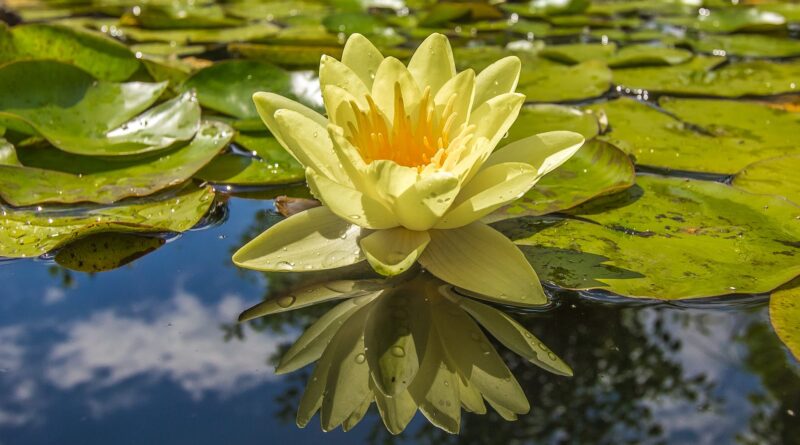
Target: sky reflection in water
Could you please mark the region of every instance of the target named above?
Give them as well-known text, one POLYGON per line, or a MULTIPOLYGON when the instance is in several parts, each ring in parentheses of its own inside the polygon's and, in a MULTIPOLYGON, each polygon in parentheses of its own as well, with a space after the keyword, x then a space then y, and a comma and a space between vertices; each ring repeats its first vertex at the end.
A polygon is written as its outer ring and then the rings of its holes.
MULTIPOLYGON (((380 442, 388 438, 373 405, 367 419, 350 433, 322 433, 316 419, 303 431, 294 425, 294 414, 309 371, 275 377, 271 361, 320 311, 320 307, 272 317, 237 329, 233 323, 239 312, 262 299, 269 284, 262 273, 238 270, 229 261, 232 250, 266 225, 265 201, 233 200, 229 220, 217 227, 190 233, 122 269, 93 276, 71 272, 43 262, 11 262, 0 264, 0 444, 132 443, 209 444, 232 443, 317 443, 322 439, 336 443, 380 442)), ((671 306, 617 306, 580 302, 566 295, 558 308, 543 314, 514 316, 575 369, 574 379, 551 375, 497 346, 529 397, 533 411, 516 422, 507 423, 494 413, 484 416, 465 415, 460 436, 450 436, 430 426, 419 414, 405 434, 389 441, 427 443, 787 443, 800 435, 800 373, 769 328, 765 304, 688 309, 671 306)))

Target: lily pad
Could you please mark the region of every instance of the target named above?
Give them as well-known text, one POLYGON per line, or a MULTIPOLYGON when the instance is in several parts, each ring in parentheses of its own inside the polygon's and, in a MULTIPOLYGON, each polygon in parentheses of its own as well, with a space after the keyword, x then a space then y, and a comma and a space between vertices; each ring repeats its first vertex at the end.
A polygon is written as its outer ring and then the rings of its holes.
POLYGON ((329 11, 329 6, 322 3, 311 1, 283 1, 279 0, 266 2, 255 0, 245 0, 225 4, 226 11, 232 16, 249 19, 261 19, 265 18, 268 20, 281 19, 301 15, 307 17, 322 17, 329 11))
POLYGON ((723 174, 734 174, 752 162, 769 157, 798 153, 800 144, 800 115, 753 102, 740 102, 720 100, 663 98, 659 103, 668 113, 664 113, 649 105, 630 98, 622 98, 617 100, 590 106, 590 110, 607 115, 611 130, 600 137, 635 157, 637 164, 661 168, 723 174))
POLYGON ((26 166, 0 166, 0 196, 7 202, 16 206, 26 206, 43 203, 72 203, 79 202, 112 203, 128 197, 149 195, 165 188, 184 182, 212 160, 230 140, 233 134, 232 129, 223 123, 207 122, 202 125, 195 138, 188 144, 164 153, 158 157, 123 163, 105 162, 45 149, 31 149, 39 153, 32 155, 30 160, 22 159, 26 166), (75 173, 57 171, 61 165, 68 165, 75 173))
POLYGON ((752 193, 777 195, 784 197, 796 204, 800 205, 800 167, 800 148, 797 155, 768 159, 751 164, 735 175, 732 182, 733 186, 752 193))
POLYGON ((686 62, 694 56, 691 52, 683 49, 661 46, 639 44, 626 46, 618 50, 615 44, 583 44, 552 45, 546 47, 538 53, 543 57, 569 64, 574 64, 590 60, 598 60, 605 61, 610 67, 649 66, 655 66, 674 65, 686 62))
POLYGON ((800 280, 795 280, 772 293, 770 297, 769 310, 770 321, 776 333, 781 340, 793 354, 795 358, 800 360, 800 323, 797 322, 800 320, 800 280))
POLYGON ((521 247, 541 278, 564 288, 577 289, 602 289, 625 296, 669 300, 707 297, 737 293, 754 294, 768 292, 800 274, 800 208, 780 198, 750 194, 724 184, 686 179, 640 176, 635 186, 621 193, 593 200, 570 211, 575 218, 534 217, 514 219, 498 223, 497 227, 521 247))
POLYGON ((4 138, 0 137, 0 166, 7 165, 21 165, 18 159, 15 148, 13 145, 4 138))
POLYGON ((318 65, 322 55, 328 55, 340 59, 343 51, 343 46, 298 45, 280 45, 249 43, 233 43, 228 45, 228 51, 250 59, 265 60, 282 66, 293 67, 309 67, 318 65))
POLYGON ((189 186, 176 191, 170 191, 159 196, 127 202, 117 206, 79 209, 72 208, 40 210, 31 208, 22 209, 0 208, 0 257, 20 258, 25 257, 35 257, 88 235, 104 232, 146 233, 169 232, 183 232, 192 228, 203 218, 213 203, 214 192, 210 187, 200 188, 189 186))
POLYGON ((225 11, 221 5, 190 2, 181 2, 150 3, 135 7, 130 18, 143 28, 154 29, 166 29, 171 30, 185 28, 215 28, 236 26, 241 23, 241 19, 226 16, 225 11))
POLYGON ((123 266, 157 249, 165 244, 165 239, 157 237, 137 235, 128 233, 117 233, 110 232, 90 235, 70 243, 60 249, 54 259, 60 265, 72 270, 91 273, 112 270, 123 266))
POLYGON ((696 38, 686 38, 685 41, 696 51, 708 53, 722 53, 728 55, 744 57, 789 57, 800 56, 800 41, 793 39, 784 38, 767 35, 751 34, 736 34, 734 35, 706 35, 696 38))
POLYGON ((58 148, 76 154, 109 156, 139 154, 160 150, 178 141, 190 139, 196 131, 200 117, 199 105, 191 95, 187 94, 161 104, 135 117, 156 101, 166 87, 166 83, 147 83, 139 82, 115 83, 94 80, 89 74, 71 65, 47 61, 21 61, 0 67, 0 117, 9 122, 19 121, 32 128, 58 148))
POLYGON ((499 146, 505 145, 514 141, 536 134, 552 131, 567 130, 579 133, 587 140, 594 138, 599 132, 599 124, 594 114, 572 107, 550 104, 535 104, 523 107, 518 117, 508 132, 508 136, 501 140, 499 146))
POLYGON ((216 111, 242 119, 254 119, 259 117, 252 99, 253 93, 260 91, 267 91, 286 96, 291 95, 291 79, 289 73, 278 67, 265 62, 242 60, 230 60, 216 63, 193 74, 183 85, 184 91, 194 89, 202 106, 216 111))
POLYGON ((591 4, 591 0, 538 0, 519 4, 509 3, 503 4, 502 8, 508 12, 515 13, 524 17, 543 17, 581 13, 587 10, 591 4))
POLYGON ((228 28, 174 29, 153 30, 126 26, 119 28, 124 36, 138 42, 175 42, 176 44, 245 42, 265 39, 273 36, 278 33, 280 28, 268 22, 263 22, 228 28))
POLYGON ((786 28, 786 21, 783 16, 774 12, 760 10, 757 8, 726 8, 722 9, 714 9, 705 14, 698 15, 696 19, 690 26, 700 31, 709 32, 731 33, 736 32, 765 32, 781 30, 786 28))
POLYGON ((304 180, 304 169, 272 136, 255 136, 240 134, 235 137, 235 142, 240 146, 250 151, 253 156, 248 156, 230 153, 219 156, 196 174, 198 178, 214 183, 219 183, 241 185, 280 185, 300 182, 304 180))
POLYGON ((731 97, 776 95, 798 91, 800 75, 800 61, 785 62, 759 61, 734 62, 712 69, 725 60, 721 57, 706 57, 696 56, 687 63, 665 67, 642 67, 615 69, 613 74, 615 83, 631 89, 642 89, 654 93, 685 95, 731 97))
POLYGON ((483 220, 490 222, 530 215, 535 216, 562 211, 576 206, 596 197, 615 193, 633 186, 635 179, 635 172, 633 164, 628 156, 617 148, 605 142, 595 140, 586 143, 575 155, 558 168, 545 176, 529 191, 517 201, 496 211, 483 220))
POLYGON ((126 46, 100 33, 73 27, 44 24, 30 24, 17 26, 9 30, 4 24, 0 24, 0 41, 7 39, 7 42, 0 42, 0 63, 23 59, 47 59, 60 61, 72 64, 84 70, 99 79, 113 81, 122 81, 131 77, 141 66, 140 62, 126 46))

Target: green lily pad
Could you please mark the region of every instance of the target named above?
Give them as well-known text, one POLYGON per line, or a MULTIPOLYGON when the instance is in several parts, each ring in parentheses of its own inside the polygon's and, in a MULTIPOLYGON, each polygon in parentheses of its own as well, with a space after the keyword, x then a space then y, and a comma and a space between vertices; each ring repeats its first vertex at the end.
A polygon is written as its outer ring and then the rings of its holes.
POLYGON ((268 22, 257 23, 227 28, 175 29, 153 30, 126 26, 119 28, 124 36, 138 42, 174 42, 178 44, 243 42, 267 39, 278 33, 280 28, 268 22))
POLYGON ((100 33, 72 27, 46 24, 31 24, 17 26, 9 30, 4 24, 0 24, 0 63, 23 59, 48 59, 70 63, 86 71, 98 79, 113 81, 122 81, 131 77, 140 67, 140 62, 126 46, 100 33))
POLYGON ((760 10, 756 8, 725 8, 723 9, 713 9, 706 15, 698 15, 696 19, 691 23, 691 27, 700 31, 709 32, 729 33, 738 32, 766 32, 786 29, 786 21, 783 16, 774 12, 760 10))
POLYGON ((272 20, 298 16, 311 17, 322 17, 329 11, 329 6, 322 3, 311 1, 281 1, 281 0, 266 2, 255 0, 245 0, 243 1, 231 2, 224 5, 228 14, 237 17, 256 20, 263 19, 272 20))
POLYGON ((800 148, 795 155, 768 159, 751 164, 735 175, 732 182, 733 186, 752 193, 782 196, 796 204, 800 205, 800 166, 800 148))
POLYGON ((204 217, 214 201, 214 192, 210 187, 200 188, 189 186, 176 191, 170 191, 155 197, 127 202, 117 206, 79 209, 56 209, 40 210, 32 208, 20 209, 0 208, 0 253, 0 257, 20 258, 25 257, 35 257, 88 235, 104 232, 146 233, 169 232, 183 232, 192 228, 204 217))
POLYGON ((570 211, 576 218, 535 217, 514 219, 498 223, 497 227, 520 245, 541 279, 569 289, 602 289, 625 296, 668 300, 707 297, 736 293, 753 294, 768 292, 800 274, 800 208, 780 198, 751 194, 720 183, 640 175, 635 186, 621 193, 593 200, 570 211))
POLYGON ((317 66, 322 55, 328 55, 340 59, 342 55, 343 47, 339 46, 301 45, 280 45, 249 43, 233 43, 228 45, 228 51, 242 56, 249 59, 264 60, 283 66, 292 67, 308 67, 317 66))
POLYGON ((187 94, 161 104, 135 117, 156 101, 166 87, 166 83, 144 83, 140 82, 116 83, 95 80, 87 73, 73 66, 49 61, 21 61, 0 67, 0 117, 10 122, 17 121, 27 125, 60 149, 77 154, 110 156, 146 153, 165 148, 178 141, 190 139, 196 131, 200 117, 200 109, 195 99, 187 94))
POLYGON ((574 64, 590 60, 598 60, 605 61, 610 67, 649 66, 675 65, 686 62, 694 56, 691 52, 683 49, 662 46, 644 45, 629 45, 618 50, 615 44, 567 44, 547 46, 539 52, 540 56, 560 62, 570 64, 574 64))
POLYGON ((280 185, 300 182, 304 180, 304 169, 272 136, 256 136, 240 134, 235 137, 235 142, 240 146, 252 152, 253 156, 246 156, 230 153, 219 156, 196 174, 198 178, 214 183, 219 183, 239 185, 280 185))
POLYGON ((582 13, 587 10, 591 4, 590 0, 538 0, 519 4, 509 3, 502 4, 502 9, 508 12, 517 14, 524 17, 547 17, 551 16, 582 13))
POLYGON ((793 354, 795 358, 800 360, 800 323, 797 322, 800 320, 800 280, 795 280, 772 293, 770 297, 769 310, 770 321, 776 333, 781 340, 793 354))
POLYGON ((664 113, 646 104, 630 98, 622 98, 617 100, 590 106, 590 110, 607 115, 611 130, 600 137, 635 157, 637 164, 661 168, 723 174, 734 174, 752 162, 765 158, 797 153, 800 145, 800 115, 756 103, 705 99, 686 99, 664 98, 659 103, 668 113, 664 113))
POLYGON ((590 60, 607 60, 615 53, 617 49, 616 45, 612 43, 608 44, 578 43, 580 44, 573 44, 549 45, 538 52, 539 56, 558 62, 572 65, 590 60))
POLYGON ((126 233, 118 233, 109 232, 90 235, 70 243, 59 249, 54 258, 57 264, 72 270, 91 273, 107 271, 121 267, 157 249, 165 244, 165 239, 157 237, 151 237, 126 233))
POLYGON ((800 56, 800 41, 797 40, 766 35, 752 34, 737 34, 733 35, 707 35, 697 38, 686 38, 685 41, 696 51, 711 53, 722 53, 728 55, 744 57, 789 57, 800 56))
POLYGON ((286 96, 291 95, 291 79, 289 73, 278 67, 265 62, 242 60, 229 60, 214 64, 195 73, 183 85, 184 90, 194 89, 202 106, 216 111, 242 119, 258 119, 258 114, 252 99, 253 93, 260 91, 267 91, 286 96))
POLYGON ((0 196, 7 202, 16 206, 26 206, 43 203, 63 203, 92 202, 109 204, 131 196, 146 196, 168 187, 184 182, 212 160, 230 140, 233 134, 232 129, 225 124, 207 121, 201 126, 194 139, 182 147, 165 152, 156 158, 148 158, 126 163, 103 162, 88 158, 62 153, 56 150, 36 149, 30 160, 23 157, 24 166, 0 166, 0 196), (60 165, 69 165, 75 173, 58 171, 60 165))
POLYGON ((466 20, 470 21, 502 18, 503 14, 493 6, 489 4, 478 2, 466 2, 462 3, 452 2, 434 2, 426 11, 419 22, 419 26, 426 27, 434 27, 444 25, 454 21, 466 20))
POLYGON ((499 147, 515 141, 536 134, 552 131, 567 130, 579 133, 587 140, 594 138, 600 131, 598 122, 594 114, 572 107, 550 104, 536 104, 523 107, 518 117, 508 132, 508 136, 500 141, 499 147))
POLYGON ((517 55, 522 61, 522 70, 516 91, 526 95, 528 101, 535 102, 559 102, 579 100, 597 97, 608 91, 611 85, 611 72, 604 62, 591 60, 572 66, 567 66, 538 57, 531 51, 518 51, 506 50, 496 47, 455 48, 455 59, 460 69, 472 68, 479 71, 495 61, 510 55, 517 55))
POLYGON ((605 142, 595 140, 588 142, 571 158, 558 168, 545 176, 529 191, 517 201, 496 211, 484 220, 490 222, 525 216, 537 216, 569 209, 596 197, 615 193, 631 187, 635 180, 635 172, 633 164, 628 156, 617 148, 605 142))
POLYGON ((665 67, 642 67, 615 69, 613 75, 615 83, 631 89, 642 89, 654 93, 707 96, 730 97, 774 95, 798 91, 800 75, 800 61, 784 62, 758 61, 732 62, 715 69, 725 59, 720 57, 706 57, 696 56, 687 63, 665 67))
POLYGON ((225 11, 221 5, 190 2, 172 2, 168 3, 155 3, 145 4, 134 8, 131 17, 140 27, 151 29, 166 29, 171 30, 185 28, 215 28, 236 26, 241 23, 240 19, 226 16, 225 11))
POLYGON ((179 45, 173 42, 169 43, 159 42, 154 42, 152 43, 143 43, 131 45, 130 49, 135 53, 152 56, 179 57, 184 56, 197 55, 207 51, 204 45, 179 45))

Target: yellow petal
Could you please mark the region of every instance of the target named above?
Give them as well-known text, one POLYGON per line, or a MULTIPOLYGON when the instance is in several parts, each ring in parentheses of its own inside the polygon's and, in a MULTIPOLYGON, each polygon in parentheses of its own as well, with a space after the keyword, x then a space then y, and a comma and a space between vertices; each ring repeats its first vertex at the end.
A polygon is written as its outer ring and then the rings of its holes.
POLYGON ((459 376, 458 380, 459 388, 459 395, 461 400, 461 404, 467 411, 478 414, 486 414, 486 407, 480 392, 476 390, 474 386, 459 376))
POLYGON ((517 117, 521 107, 525 99, 524 95, 516 93, 506 93, 494 97, 485 102, 474 110, 470 118, 470 124, 476 125, 475 133, 475 137, 479 138, 483 137, 489 140, 492 149, 496 146, 499 141, 506 133, 517 117))
POLYGON ((350 414, 347 419, 343 422, 342 427, 342 431, 347 432, 351 430, 363 419, 367 412, 372 402, 373 398, 371 394, 368 394, 364 399, 357 409, 350 414))
POLYGON ((311 168, 329 178, 343 185, 353 185, 346 174, 339 167, 339 161, 333 149, 333 144, 328 134, 326 127, 299 113, 288 109, 280 109, 274 113, 275 124, 281 131, 285 147, 304 167, 311 168))
POLYGON ((479 171, 477 175, 462 188, 451 208, 434 227, 438 229, 451 229, 464 226, 477 220, 497 209, 519 198, 531 188, 538 179, 537 170, 528 164, 515 162, 490 166, 479 171))
POLYGON ((484 164, 483 168, 488 168, 495 165, 512 162, 521 162, 533 166, 537 171, 537 179, 561 165, 577 152, 583 144, 585 139, 578 133, 567 131, 554 131, 531 136, 511 143, 494 152, 484 164))
POLYGON ((420 89, 430 86, 432 94, 436 94, 442 86, 456 74, 455 64, 452 50, 449 41, 446 36, 438 33, 434 33, 424 40, 415 52, 409 62, 408 69, 413 75, 420 89))
POLYGON ((338 126, 342 128, 347 128, 347 123, 351 122, 355 123, 355 114, 350 104, 351 102, 357 102, 356 98, 351 93, 344 89, 334 85, 328 85, 322 90, 323 96, 323 100, 330 123, 338 126))
POLYGON ((358 245, 358 240, 362 235, 362 228, 341 219, 325 207, 315 207, 294 215, 276 224, 238 250, 233 256, 233 262, 240 267, 265 271, 285 271, 292 270, 305 271, 330 269, 350 265, 365 260, 358 245))
POLYGON ((356 190, 339 184, 309 168, 306 172, 306 179, 312 192, 324 205, 341 218, 353 224, 370 229, 388 229, 399 225, 397 218, 384 204, 356 190))
POLYGON ((395 84, 399 85, 403 100, 405 110, 407 114, 412 110, 416 109, 419 103, 421 96, 421 91, 411 74, 404 64, 394 57, 387 57, 381 63, 377 70, 372 88, 372 98, 378 107, 386 117, 390 125, 394 120, 395 96, 395 84))
POLYGON ((323 55, 320 62, 319 77, 320 87, 323 92, 328 85, 334 85, 344 89, 350 93, 358 100, 360 105, 365 106, 364 98, 370 91, 358 75, 350 67, 330 56, 323 55))
POLYGON ((258 92, 253 95, 253 100, 259 115, 267 127, 276 139, 286 148, 281 131, 274 118, 274 113, 280 109, 292 110, 299 113, 310 119, 323 127, 327 125, 327 119, 315 111, 299 103, 276 94, 267 92, 258 92))
POLYGON ((430 236, 425 231, 414 231, 399 227, 391 229, 377 231, 361 239, 360 245, 365 256, 375 271, 384 276, 393 276, 406 271, 415 263, 424 250, 430 240, 430 236))
POLYGON ((321 421, 323 430, 330 431, 342 424, 361 404, 370 392, 370 378, 369 367, 365 358, 364 331, 366 319, 373 302, 351 316, 332 339, 327 350, 323 355, 323 361, 329 353, 332 357, 326 379, 327 388, 322 401, 321 414, 321 421))
POLYGON ((518 83, 521 69, 521 63, 519 58, 515 56, 508 56, 493 63, 480 72, 476 78, 476 92, 473 106, 478 107, 490 99, 496 96, 507 93, 514 92, 518 83))
POLYGON ((431 241, 418 261, 431 273, 444 281, 474 293, 475 297, 506 304, 530 307, 546 304, 548 300, 533 269, 517 246, 499 232, 479 221, 457 229, 430 230, 431 241))
POLYGON ((573 372, 570 367, 559 358, 531 333, 521 325, 505 313, 487 305, 479 303, 468 298, 460 298, 458 304, 471 314, 473 318, 485 328, 506 347, 540 367, 556 374, 567 376, 572 376, 573 372))
POLYGON ((469 69, 460 73, 446 82, 436 94, 434 100, 437 112, 440 116, 453 95, 455 98, 453 105, 453 110, 455 117, 451 127, 454 131, 470 120, 469 119, 475 93, 475 74, 473 70, 469 69))
POLYGON ((357 74, 368 89, 372 88, 373 83, 378 67, 384 58, 380 51, 364 36, 356 33, 349 36, 343 51, 342 62, 357 74))
POLYGON ((401 225, 411 230, 423 231, 432 228, 450 206, 458 193, 459 187, 458 178, 447 172, 438 172, 424 176, 407 189, 395 202, 394 210, 401 225))
POLYGON ((384 424, 389 432, 395 435, 399 434, 403 431, 414 416, 417 409, 417 404, 407 390, 394 397, 390 397, 383 395, 373 382, 372 385, 377 407, 384 424))

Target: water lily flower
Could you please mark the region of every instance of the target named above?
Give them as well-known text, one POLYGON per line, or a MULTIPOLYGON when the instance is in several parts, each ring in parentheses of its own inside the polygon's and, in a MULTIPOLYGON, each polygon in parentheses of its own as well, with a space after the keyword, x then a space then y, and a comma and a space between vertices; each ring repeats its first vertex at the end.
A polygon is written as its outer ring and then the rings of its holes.
POLYGON ((305 331, 282 357, 276 372, 283 374, 317 363, 300 402, 297 415, 298 426, 305 427, 319 410, 323 430, 330 431, 341 425, 345 431, 357 425, 374 401, 388 430, 395 435, 402 432, 418 409, 434 425, 452 433, 459 432, 462 409, 479 414, 487 413, 484 400, 505 419, 514 420, 531 409, 520 386, 478 324, 510 350, 543 369, 561 375, 572 376, 572 370, 529 331, 502 311, 458 294, 450 286, 426 273, 418 273, 414 276, 395 280, 336 281, 307 287, 281 298, 267 300, 244 312, 241 321, 333 300, 344 300, 323 315, 305 331))
POLYGON ((418 47, 407 66, 394 57, 384 57, 365 37, 354 33, 345 44, 341 61, 323 55, 319 75, 327 118, 296 102, 272 93, 255 93, 254 100, 260 116, 278 141, 306 168, 307 181, 314 196, 324 204, 282 220, 234 254, 233 261, 243 267, 266 271, 285 270, 307 271, 341 267, 367 260, 377 273, 387 276, 403 273, 417 262, 445 281, 500 302, 533 306, 547 302, 536 273, 515 245, 480 219, 523 195, 545 174, 562 164, 579 149, 584 140, 579 134, 567 131, 548 132, 519 140, 492 152, 517 117, 525 96, 514 92, 520 73, 520 60, 514 56, 503 58, 477 74, 472 69, 456 72, 452 51, 446 36, 433 34, 418 47))

